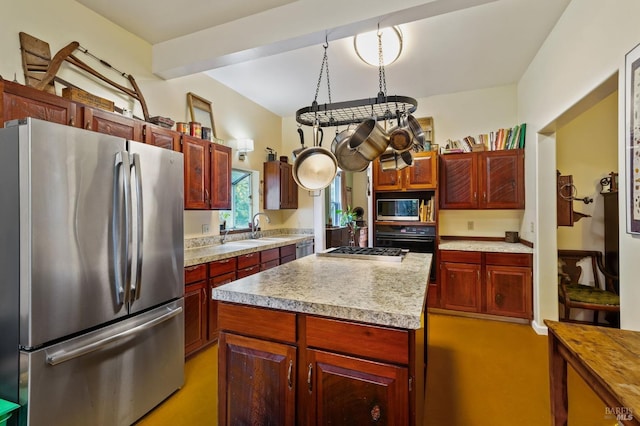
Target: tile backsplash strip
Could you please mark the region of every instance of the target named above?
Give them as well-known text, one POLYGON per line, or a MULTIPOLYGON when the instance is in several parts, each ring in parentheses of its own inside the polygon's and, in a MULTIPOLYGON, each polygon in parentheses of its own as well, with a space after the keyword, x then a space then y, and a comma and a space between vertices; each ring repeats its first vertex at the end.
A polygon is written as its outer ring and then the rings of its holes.
MULTIPOLYGON (((221 236, 219 235, 212 236, 208 236, 185 238, 184 245, 184 249, 192 249, 211 246, 220 244, 221 236)), ((276 229, 261 231, 260 230, 261 236, 266 237, 279 235, 302 234, 314 235, 313 229, 293 228, 287 228, 285 229, 276 229)), ((229 233, 226 237, 225 241, 227 242, 243 240, 250 238, 250 232, 244 232, 240 233, 229 233)))

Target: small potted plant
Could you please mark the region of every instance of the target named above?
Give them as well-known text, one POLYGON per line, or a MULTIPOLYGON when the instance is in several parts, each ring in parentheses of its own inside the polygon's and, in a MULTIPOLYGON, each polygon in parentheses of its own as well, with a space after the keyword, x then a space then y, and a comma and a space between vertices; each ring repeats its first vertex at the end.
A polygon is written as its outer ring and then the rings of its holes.
POLYGON ((349 242, 350 246, 356 246, 355 239, 356 232, 358 228, 356 221, 357 216, 357 212, 349 206, 347 206, 346 210, 337 209, 336 212, 340 217, 340 225, 349 227, 349 242))
POLYGON ((222 231, 226 229, 226 222, 227 220, 230 216, 230 212, 226 211, 223 211, 219 213, 220 223, 219 228, 220 226, 220 231, 222 231))

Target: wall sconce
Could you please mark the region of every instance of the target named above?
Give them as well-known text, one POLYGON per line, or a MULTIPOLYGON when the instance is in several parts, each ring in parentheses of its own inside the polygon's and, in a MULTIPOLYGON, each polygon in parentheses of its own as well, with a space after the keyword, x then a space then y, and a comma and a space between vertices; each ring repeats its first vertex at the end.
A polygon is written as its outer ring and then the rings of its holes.
POLYGON ((236 145, 236 149, 238 153, 239 160, 244 161, 247 154, 245 153, 254 151, 254 143, 253 139, 244 138, 246 139, 238 139, 234 141, 236 145))
POLYGON ((383 56, 383 65, 386 66, 396 61, 402 52, 403 42, 402 34, 399 27, 388 27, 361 34, 357 34, 354 38, 354 47, 358 57, 366 63, 373 66, 379 66, 379 48, 378 33, 381 33, 383 56))

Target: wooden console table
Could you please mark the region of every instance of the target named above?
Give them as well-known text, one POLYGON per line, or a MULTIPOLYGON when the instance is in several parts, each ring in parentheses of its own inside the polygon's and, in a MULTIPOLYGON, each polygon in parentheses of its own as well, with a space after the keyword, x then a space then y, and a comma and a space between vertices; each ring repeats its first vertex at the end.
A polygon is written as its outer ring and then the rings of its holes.
POLYGON ((640 425, 640 332, 545 320, 549 330, 549 356, 550 388, 552 425, 567 425, 568 417, 567 382, 567 363, 571 365, 582 378, 604 402, 608 408, 602 415, 626 425, 640 425))

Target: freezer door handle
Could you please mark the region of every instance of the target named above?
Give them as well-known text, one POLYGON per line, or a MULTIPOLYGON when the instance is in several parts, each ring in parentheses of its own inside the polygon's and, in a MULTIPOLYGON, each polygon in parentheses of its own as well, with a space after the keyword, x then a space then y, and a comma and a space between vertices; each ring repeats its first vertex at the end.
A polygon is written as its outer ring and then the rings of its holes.
POLYGON ((143 234, 144 226, 143 217, 142 182, 140 160, 139 154, 133 154, 132 168, 133 174, 136 204, 136 239, 137 243, 136 266, 136 277, 132 284, 130 299, 131 303, 140 297, 141 285, 141 279, 143 256, 143 234))
POLYGON ((116 304, 121 305, 127 301, 128 293, 131 283, 131 255, 130 251, 131 233, 131 197, 129 184, 130 178, 130 166, 128 152, 117 152, 115 156, 113 182, 112 218, 111 219, 115 285, 116 304), (124 202, 124 224, 121 216, 122 206, 124 202))
POLYGON ((105 338, 80 347, 69 350, 62 350, 52 354, 47 354, 46 360, 48 364, 54 366, 90 353, 100 349, 110 344, 127 338, 152 328, 179 315, 183 311, 183 307, 178 307, 149 321, 132 328, 105 338))

